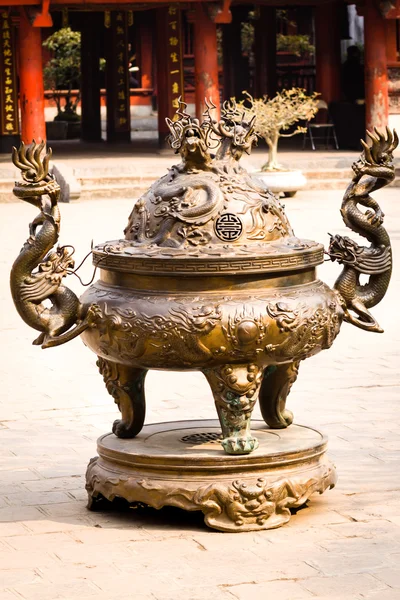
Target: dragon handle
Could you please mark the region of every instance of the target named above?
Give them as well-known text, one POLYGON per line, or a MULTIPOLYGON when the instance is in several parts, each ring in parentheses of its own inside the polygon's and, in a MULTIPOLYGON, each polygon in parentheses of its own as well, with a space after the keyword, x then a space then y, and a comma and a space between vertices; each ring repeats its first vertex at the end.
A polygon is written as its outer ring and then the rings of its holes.
POLYGON ((33 343, 45 348, 61 344, 74 338, 90 326, 90 316, 93 311, 93 306, 85 311, 76 295, 62 284, 64 277, 74 271, 73 248, 69 246, 54 246, 58 242, 60 226, 60 214, 58 203, 60 188, 53 176, 49 173, 49 163, 51 156, 50 148, 42 159, 44 143, 38 145, 34 141, 28 147, 22 143, 19 149, 13 148, 12 159, 15 166, 21 170, 22 181, 16 182, 13 191, 15 196, 37 207, 40 211, 29 226, 29 235, 12 267, 10 281, 12 296, 19 315, 31 327, 41 333, 33 343), (51 306, 45 305, 48 300, 51 306))
POLYGON ((369 194, 389 184, 395 178, 395 170, 393 160, 393 152, 399 141, 396 131, 391 132, 387 127, 385 133, 381 133, 375 128, 373 133, 367 132, 371 145, 362 140, 363 152, 359 160, 352 165, 354 173, 352 180, 345 193, 340 211, 346 226, 356 233, 364 237, 370 242, 370 246, 360 246, 348 237, 339 235, 331 236, 328 254, 332 260, 343 264, 343 269, 334 286, 338 293, 344 307, 346 321, 364 330, 378 332, 383 331, 368 309, 379 303, 385 295, 390 281, 392 266, 392 255, 389 235, 383 226, 384 214, 379 205, 369 194), (364 286, 359 282, 361 273, 370 277, 364 286), (360 205, 368 209, 364 212, 359 209, 360 205))

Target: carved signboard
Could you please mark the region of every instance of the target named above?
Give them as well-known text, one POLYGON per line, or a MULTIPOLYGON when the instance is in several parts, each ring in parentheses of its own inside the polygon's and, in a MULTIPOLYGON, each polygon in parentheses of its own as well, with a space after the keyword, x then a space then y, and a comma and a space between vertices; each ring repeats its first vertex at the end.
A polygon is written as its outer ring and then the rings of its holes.
POLYGON ((0 13, 1 50, 0 61, 0 135, 17 135, 19 131, 18 106, 18 100, 16 82, 14 40, 13 29, 9 15, 7 11, 3 10, 0 13))
POLYGON ((182 46, 181 23, 181 11, 177 5, 170 5, 168 8, 167 27, 168 67, 168 84, 171 115, 179 106, 179 97, 184 97, 183 73, 182 58, 182 46))
POLYGON ((173 118, 179 105, 179 97, 184 98, 183 80, 181 11, 178 4, 172 4, 156 9, 156 26, 157 42, 156 46, 157 60, 157 96, 158 118, 159 146, 162 148, 167 146, 166 138, 170 133, 165 121, 166 117, 173 118))
POLYGON ((127 113, 129 110, 129 93, 127 93, 127 81, 129 81, 127 53, 127 14, 122 12, 117 12, 115 16, 115 45, 117 65, 116 105, 116 122, 115 127, 116 131, 123 131, 130 130, 130 119, 127 113))
POLYGON ((115 141, 130 140, 130 103, 129 80, 128 34, 128 16, 126 12, 122 11, 111 11, 109 22, 105 21, 106 28, 108 29, 107 44, 106 70, 107 88, 107 136, 110 141, 115 140, 115 141))

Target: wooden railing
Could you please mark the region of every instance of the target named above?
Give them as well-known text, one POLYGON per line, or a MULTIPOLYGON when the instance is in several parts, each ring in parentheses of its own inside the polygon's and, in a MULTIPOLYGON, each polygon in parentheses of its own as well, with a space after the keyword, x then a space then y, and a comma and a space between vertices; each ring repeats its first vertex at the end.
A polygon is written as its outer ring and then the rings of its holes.
MULTIPOLYGON (((130 98, 136 98, 140 97, 144 98, 152 96, 154 91, 153 88, 130 88, 130 98)), ((51 90, 45 90, 44 95, 47 101, 46 105, 49 106, 48 102, 53 100, 55 105, 54 97, 57 97, 63 99, 65 99, 67 92, 66 90, 59 90, 55 91, 51 90)), ((100 90, 100 95, 102 104, 104 104, 107 93, 105 88, 100 90)), ((71 100, 74 102, 79 92, 77 90, 72 90, 70 96, 71 94, 71 100)), ((77 104, 80 105, 80 102, 77 104)))
POLYGON ((315 67, 295 66, 277 66, 277 87, 278 91, 285 89, 290 89, 294 87, 304 88, 309 93, 315 92, 315 67))

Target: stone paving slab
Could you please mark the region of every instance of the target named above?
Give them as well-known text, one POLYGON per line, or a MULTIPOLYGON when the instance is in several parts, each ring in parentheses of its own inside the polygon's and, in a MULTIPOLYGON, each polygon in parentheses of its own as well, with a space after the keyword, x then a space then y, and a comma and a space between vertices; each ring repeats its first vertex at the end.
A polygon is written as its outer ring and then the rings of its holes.
MULTIPOLYGON (((94 357, 79 340, 44 352, 30 343, 36 334, 21 322, 13 307, 8 287, 9 268, 27 236, 27 225, 36 213, 25 203, 1 205, 0 326, 2 357, 0 368, 0 600, 110 599, 121 598, 140 600, 256 600, 261 599, 398 600, 400 596, 400 537, 399 320, 400 268, 396 259, 400 249, 400 215, 395 188, 375 194, 386 214, 386 223, 393 239, 395 266, 391 288, 383 302, 372 310, 386 331, 384 335, 370 334, 345 325, 332 348, 304 362, 288 403, 298 422, 321 428, 329 437, 330 456, 337 465, 339 479, 336 488, 312 499, 281 529, 249 534, 225 534, 206 529, 201 513, 186 513, 173 508, 90 512, 85 508, 84 473, 89 459, 95 455, 95 439, 109 429, 118 412, 97 371, 94 357)), ((197 373, 184 374, 151 372, 147 380, 148 423, 166 420, 215 417, 211 394, 203 377, 197 373)), ((78 258, 87 254, 92 236, 95 242, 120 237, 133 203, 129 199, 84 201, 62 206, 61 243, 74 243, 78 258)), ((335 192, 306 192, 286 201, 287 212, 297 234, 328 243, 327 231, 345 233, 339 212, 342 194, 335 192)), ((340 267, 326 262, 320 269, 320 277, 332 285, 340 267)), ((85 264, 84 281, 90 280, 92 268, 85 264)), ((79 282, 69 282, 76 292, 82 291, 79 282)))

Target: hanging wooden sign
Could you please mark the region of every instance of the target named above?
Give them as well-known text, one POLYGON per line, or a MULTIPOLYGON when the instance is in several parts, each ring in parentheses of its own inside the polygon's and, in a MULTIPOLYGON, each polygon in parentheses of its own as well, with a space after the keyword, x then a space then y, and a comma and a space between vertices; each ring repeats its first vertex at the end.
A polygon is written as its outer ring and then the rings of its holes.
POLYGON ((129 61, 128 24, 127 12, 123 11, 111 11, 111 17, 110 26, 107 32, 106 76, 107 92, 107 137, 108 141, 130 141, 131 124, 130 117, 129 61))
POLYGON ((184 85, 183 74, 182 51, 182 39, 181 16, 181 12, 178 5, 174 4, 168 7, 167 20, 167 38, 168 60, 168 93, 171 115, 173 115, 179 106, 179 98, 184 99, 184 85))
POLYGON ((18 101, 16 80, 14 32, 10 17, 7 11, 1 9, 0 14, 0 36, 1 42, 0 65, 0 135, 19 135, 18 101))
POLYGON ((127 15, 123 12, 118 12, 115 16, 116 21, 115 26, 115 45, 117 64, 116 107, 116 116, 115 131, 130 131, 130 120, 129 113, 130 109, 129 86, 128 57, 127 53, 128 49, 127 30, 127 15))

